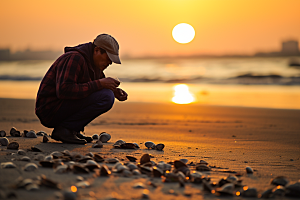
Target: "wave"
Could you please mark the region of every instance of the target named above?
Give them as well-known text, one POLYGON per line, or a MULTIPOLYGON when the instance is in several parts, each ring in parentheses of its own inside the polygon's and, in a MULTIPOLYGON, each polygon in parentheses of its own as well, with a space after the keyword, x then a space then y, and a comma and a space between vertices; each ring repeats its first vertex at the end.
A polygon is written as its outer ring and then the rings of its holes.
MULTIPOLYGON (((152 83, 150 82, 159 83, 199 83, 216 84, 251 85, 300 85, 300 76, 286 77, 279 75, 274 74, 266 75, 242 74, 244 75, 240 75, 233 77, 220 79, 220 78, 197 77, 191 78, 159 78, 137 77, 130 78, 126 77, 120 77, 119 79, 123 82, 141 82, 152 83)), ((17 76, 4 75, 0 75, 0 80, 23 81, 41 81, 42 77, 17 76)))

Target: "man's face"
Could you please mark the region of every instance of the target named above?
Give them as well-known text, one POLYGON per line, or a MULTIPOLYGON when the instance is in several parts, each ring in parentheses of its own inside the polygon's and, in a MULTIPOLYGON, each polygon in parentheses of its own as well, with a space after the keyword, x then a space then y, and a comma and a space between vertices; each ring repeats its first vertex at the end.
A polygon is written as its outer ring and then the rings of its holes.
POLYGON ((107 54, 108 53, 105 53, 101 54, 99 47, 95 47, 94 50, 93 57, 94 65, 102 71, 106 69, 111 63, 112 65, 112 61, 109 58, 107 54))

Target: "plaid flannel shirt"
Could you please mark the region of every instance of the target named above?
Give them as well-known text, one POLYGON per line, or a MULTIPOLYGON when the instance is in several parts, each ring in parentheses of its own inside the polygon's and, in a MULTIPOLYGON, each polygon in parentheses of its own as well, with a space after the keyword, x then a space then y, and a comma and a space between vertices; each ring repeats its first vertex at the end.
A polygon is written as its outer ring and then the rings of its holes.
MULTIPOLYGON (((58 58, 52 65, 49 69, 41 82, 37 95, 35 112, 41 121, 46 122, 46 123, 51 121, 55 112, 57 112, 64 100, 68 100, 85 98, 92 93, 102 89, 102 87, 99 79, 106 77, 101 70, 93 67, 92 59, 92 55, 87 55, 86 52, 80 50, 75 48, 69 48, 73 49, 67 52, 58 58)), ((87 43, 85 48, 91 48, 91 43, 87 43)))

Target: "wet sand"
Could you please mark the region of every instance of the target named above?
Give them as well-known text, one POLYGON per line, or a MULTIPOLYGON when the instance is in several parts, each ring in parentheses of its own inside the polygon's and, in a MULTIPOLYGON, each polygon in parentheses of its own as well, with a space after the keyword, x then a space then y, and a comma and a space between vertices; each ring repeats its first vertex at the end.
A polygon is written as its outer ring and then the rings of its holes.
MULTIPOLYGON (((44 157, 54 151, 62 151, 66 149, 73 152, 78 152, 84 155, 89 152, 98 153, 107 158, 117 158, 123 162, 127 162, 126 155, 132 155, 139 158, 147 152, 155 157, 150 160, 155 162, 162 161, 168 162, 184 158, 188 159, 188 163, 192 162, 196 163, 202 160, 207 161, 212 168, 211 172, 203 173, 213 182, 236 172, 241 174, 242 184, 250 187, 254 187, 261 193, 270 187, 270 180, 277 176, 286 176, 292 184, 300 179, 300 110, 252 108, 192 105, 181 105, 158 103, 133 103, 127 102, 121 103, 117 102, 111 111, 99 117, 86 127, 86 135, 99 134, 104 131, 112 135, 112 139, 101 148, 92 148, 92 144, 82 145, 63 144, 50 139, 49 143, 41 143, 42 137, 34 138, 28 138, 6 137, 11 141, 17 141, 20 145, 20 149, 28 150, 32 145, 40 148, 44 157), (111 146, 119 139, 129 142, 137 142, 141 149, 133 150, 115 149, 111 146), (164 151, 149 150, 143 145, 147 140, 156 143, 165 143, 164 151), (249 165, 255 172, 251 175, 247 175, 245 169, 249 165)), ((89 188, 79 188, 77 194, 79 199, 123 199, 138 199, 142 197, 143 189, 135 189, 131 187, 137 182, 143 182, 148 190, 150 199, 218 199, 215 195, 204 192, 201 185, 187 183, 184 187, 180 187, 178 183, 162 183, 161 178, 150 178, 145 176, 128 178, 117 176, 112 176, 108 178, 96 177, 91 173, 83 176, 92 183, 89 188), (156 184, 156 188, 147 184, 150 180, 156 184)), ((18 199, 54 199, 66 190, 76 183, 76 174, 71 173, 65 174, 56 174, 50 169, 39 167, 35 172, 26 172, 21 169, 28 162, 20 161, 12 161, 17 165, 17 169, 0 169, 0 192, 5 195, 11 192, 15 193, 18 199), (9 186, 14 184, 19 176, 26 178, 32 178, 44 174, 53 180, 62 183, 62 190, 57 190, 45 188, 41 188, 37 191, 27 191, 23 189, 13 189, 9 186)), ((0 99, 0 129, 5 130, 8 136, 12 126, 21 131, 26 130, 45 131, 49 136, 52 130, 42 126, 34 114, 34 100, 6 99, 0 99)), ((0 162, 6 162, 23 157, 19 155, 10 155, 16 150, 7 150, 5 146, 0 146, 0 162)), ((32 157, 32 162, 39 164, 34 159, 36 152, 27 151, 27 156, 32 157)))

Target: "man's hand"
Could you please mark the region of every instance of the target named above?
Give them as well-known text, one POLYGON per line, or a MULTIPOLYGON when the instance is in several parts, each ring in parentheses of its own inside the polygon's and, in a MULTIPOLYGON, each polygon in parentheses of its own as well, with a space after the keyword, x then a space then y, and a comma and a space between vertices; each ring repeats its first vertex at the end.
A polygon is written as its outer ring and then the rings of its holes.
POLYGON ((116 88, 114 91, 115 99, 116 97, 119 101, 123 101, 127 100, 128 95, 125 91, 120 88, 116 88))
POLYGON ((114 79, 110 77, 101 79, 100 80, 101 85, 105 88, 110 89, 113 91, 115 91, 120 84, 120 82, 119 81, 114 79))

